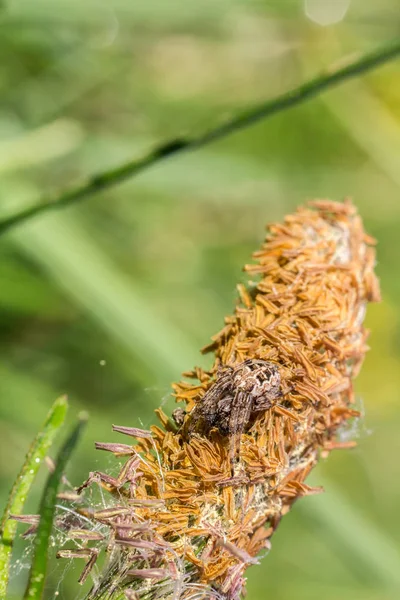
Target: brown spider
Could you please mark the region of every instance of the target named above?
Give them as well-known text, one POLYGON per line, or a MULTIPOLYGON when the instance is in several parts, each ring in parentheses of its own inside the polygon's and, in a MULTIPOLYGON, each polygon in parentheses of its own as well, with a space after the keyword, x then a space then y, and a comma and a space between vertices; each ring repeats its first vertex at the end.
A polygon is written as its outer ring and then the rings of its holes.
POLYGON ((231 437, 230 457, 233 473, 233 466, 240 436, 245 430, 254 413, 267 410, 282 396, 280 375, 277 365, 271 362, 258 359, 248 359, 243 362, 234 366, 226 365, 219 368, 216 380, 190 414, 188 429, 189 435, 200 428, 210 429, 217 428, 222 435, 231 437))

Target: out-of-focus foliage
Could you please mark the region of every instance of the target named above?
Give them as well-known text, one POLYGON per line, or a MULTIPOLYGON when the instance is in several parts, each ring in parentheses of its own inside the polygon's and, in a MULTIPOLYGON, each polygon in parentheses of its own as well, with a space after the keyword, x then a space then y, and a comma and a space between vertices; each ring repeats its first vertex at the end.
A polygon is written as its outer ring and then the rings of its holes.
MULTIPOLYGON (((368 311, 372 347, 357 385, 367 415, 358 430, 359 448, 335 454, 315 474, 314 481, 323 476, 328 495, 301 501, 281 524, 269 556, 250 573, 249 598, 256 600, 269 596, 281 600, 303 599, 382 600, 399 597, 389 577, 368 568, 377 552, 392 564, 400 538, 397 454, 400 422, 399 329, 400 280, 398 276, 400 211, 400 66, 398 62, 203 150, 171 160, 124 184, 66 210, 39 218, 0 238, 0 386, 1 396, 0 451, 1 505, 22 462, 25 451, 55 397, 67 392, 74 412, 85 407, 90 413, 90 424, 69 476, 78 485, 90 470, 107 467, 107 458, 94 452, 93 440, 111 440, 111 423, 146 427, 153 419, 152 411, 164 397, 170 410, 169 383, 195 364, 208 364, 197 351, 222 324, 223 314, 231 312, 241 268, 263 237, 263 222, 278 219, 307 198, 353 196, 369 231, 379 240, 378 255, 384 301, 368 311), (347 530, 359 531, 352 546, 345 541, 347 530), (340 493, 341 502, 332 502, 330 486, 340 493), (332 510, 332 520, 325 513, 321 520, 321 505, 332 510)), ((0 4, 0 216, 6 216, 91 174, 140 154, 156 143, 183 133, 202 131, 250 104, 285 91, 315 74, 398 36, 400 17, 397 0, 379 2, 311 0, 203 0, 196 2, 125 0, 24 0, 0 4)), ((48 598, 57 591, 64 600, 77 597, 76 574, 63 565, 50 574, 48 598)), ((20 598, 26 574, 17 564, 11 597, 20 598)), ((39 485, 28 506, 31 513, 38 508, 39 485)))

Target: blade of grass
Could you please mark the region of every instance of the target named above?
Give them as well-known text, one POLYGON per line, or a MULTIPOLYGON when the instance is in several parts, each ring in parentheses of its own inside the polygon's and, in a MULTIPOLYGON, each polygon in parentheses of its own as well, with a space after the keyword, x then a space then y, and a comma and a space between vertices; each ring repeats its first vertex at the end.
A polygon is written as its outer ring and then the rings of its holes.
POLYGON ((281 95, 261 103, 206 132, 197 136, 172 139, 145 154, 140 158, 129 161, 115 168, 103 171, 82 184, 72 188, 53 199, 44 199, 40 202, 9 217, 0 221, 0 234, 24 222, 44 213, 69 206, 94 194, 107 189, 150 168, 159 163, 178 155, 196 150, 253 125, 280 112, 296 106, 317 96, 323 92, 348 80, 362 75, 400 56, 400 39, 395 40, 374 52, 364 55, 359 59, 338 69, 326 72, 281 95))
POLYGON ((13 514, 17 515, 21 514, 26 498, 41 464, 54 440, 64 421, 68 405, 66 397, 61 397, 55 401, 46 419, 42 429, 33 442, 29 450, 22 468, 16 479, 2 517, 0 532, 1 532, 0 545, 0 598, 5 598, 6 590, 9 577, 9 567, 12 549, 17 527, 17 522, 9 519, 9 515, 13 514))
POLYGON ((79 421, 57 455, 55 471, 48 478, 42 497, 40 505, 40 520, 34 544, 34 554, 28 583, 24 598, 26 600, 38 600, 42 598, 44 589, 47 566, 47 558, 49 542, 54 518, 58 487, 66 466, 69 460, 71 454, 78 442, 80 436, 87 420, 86 414, 82 414, 79 421))
MULTIPOLYGON (((374 576, 383 584, 390 588, 400 589, 400 554, 394 540, 367 518, 363 518, 338 490, 332 489, 332 484, 329 480, 324 486, 327 492, 322 498, 311 497, 301 505, 301 511, 310 521, 323 523, 323 527, 331 532, 328 538, 334 546, 342 548, 342 556, 346 548, 353 561, 357 560, 359 571, 374 576)), ((341 90, 340 94, 334 92, 328 97, 324 97, 322 101, 342 125, 349 138, 357 144, 365 153, 395 184, 400 185, 400 164, 398 151, 400 140, 400 128, 399 121, 378 97, 374 95, 367 86, 358 81, 353 82, 349 90, 341 90)), ((322 485, 320 476, 317 485, 322 485)))
POLYGON ((388 588, 400 589, 400 554, 394 542, 368 519, 359 514, 334 485, 331 481, 321 482, 321 476, 313 478, 326 489, 326 493, 322 495, 311 496, 299 504, 299 509, 304 517, 315 526, 323 528, 327 542, 333 546, 335 551, 340 553, 348 565, 355 562, 358 573, 362 574, 364 582, 368 578, 388 588))
POLYGON ((324 99, 324 103, 339 122, 348 135, 382 172, 386 174, 396 185, 400 187, 400 157, 398 152, 400 139, 400 124, 399 120, 382 99, 375 95, 372 90, 362 83, 358 82, 353 84, 351 89, 340 95, 334 93, 332 98, 324 99), (371 115, 375 116, 371 125, 371 115))
POLYGON ((152 298, 143 294, 138 285, 128 279, 117 267, 95 241, 91 240, 77 218, 73 214, 63 215, 54 214, 44 219, 32 223, 22 231, 14 231, 13 240, 32 259, 79 305, 85 308, 106 332, 133 355, 135 359, 151 371, 157 385, 162 381, 166 383, 179 375, 182 370, 193 364, 198 364, 200 359, 199 354, 184 331, 174 326, 158 314, 152 303, 152 298))

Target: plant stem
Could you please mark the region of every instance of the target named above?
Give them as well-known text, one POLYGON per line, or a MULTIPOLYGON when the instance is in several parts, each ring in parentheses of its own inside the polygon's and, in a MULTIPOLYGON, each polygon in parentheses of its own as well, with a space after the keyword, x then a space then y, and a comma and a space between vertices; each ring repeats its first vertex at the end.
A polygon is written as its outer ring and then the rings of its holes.
POLYGON ((16 479, 6 506, 0 526, 0 599, 5 598, 9 575, 9 567, 12 550, 17 529, 17 521, 10 519, 10 515, 20 515, 31 487, 38 471, 64 421, 68 406, 66 397, 60 397, 53 405, 47 417, 43 427, 34 440, 29 450, 22 468, 16 479))
POLYGON ((24 600, 42 600, 44 593, 47 567, 48 565, 48 552, 50 539, 56 507, 57 493, 60 482, 73 450, 76 446, 87 420, 86 413, 82 413, 79 421, 57 455, 55 469, 49 476, 43 492, 39 511, 40 519, 34 543, 34 550, 29 579, 24 598, 24 600))
POLYGON ((195 137, 176 138, 160 145, 140 158, 128 162, 90 178, 84 183, 67 191, 52 199, 44 199, 39 203, 5 219, 0 222, 0 234, 34 217, 55 209, 63 208, 113 186, 144 171, 149 168, 175 155, 194 150, 200 148, 248 127, 258 122, 313 98, 325 91, 348 80, 362 75, 400 56, 400 40, 397 39, 371 53, 365 54, 359 59, 338 69, 324 73, 297 87, 275 98, 266 101, 240 114, 211 130, 195 137))

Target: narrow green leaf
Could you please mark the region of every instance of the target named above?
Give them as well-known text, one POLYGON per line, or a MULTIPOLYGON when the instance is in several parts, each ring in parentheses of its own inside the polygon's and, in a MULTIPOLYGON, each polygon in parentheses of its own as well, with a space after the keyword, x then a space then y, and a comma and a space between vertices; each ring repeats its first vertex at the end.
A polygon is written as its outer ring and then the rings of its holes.
POLYGON ((1 522, 0 531, 0 599, 6 598, 5 597, 9 576, 9 567, 12 549, 17 527, 17 522, 9 519, 9 515, 13 514, 17 515, 21 514, 27 496, 40 466, 64 421, 68 405, 66 397, 61 397, 55 401, 46 419, 42 429, 33 442, 29 450, 22 468, 16 479, 10 494, 9 500, 5 508, 1 522))
POLYGON ((123 274, 116 267, 101 247, 92 240, 75 215, 61 215, 52 215, 45 220, 38 220, 22 231, 15 232, 14 239, 18 246, 23 248, 49 275, 78 305, 83 306, 105 331, 130 352, 138 360, 152 370, 158 381, 162 378, 165 382, 178 376, 184 365, 198 364, 199 356, 186 332, 174 326, 159 315, 150 298, 123 274))
POLYGON ((48 478, 42 497, 40 505, 40 521, 35 539, 34 552, 29 580, 24 597, 25 600, 40 600, 43 595, 47 566, 49 540, 52 530, 58 487, 63 474, 71 454, 77 443, 87 420, 86 414, 82 414, 79 421, 57 455, 55 471, 48 478))
POLYGON ((400 553, 395 542, 370 520, 358 512, 335 487, 330 481, 321 481, 321 475, 310 479, 323 485, 326 491, 324 495, 311 496, 299 505, 302 514, 315 525, 320 526, 328 543, 340 554, 350 568, 357 569, 358 573, 363 574, 364 581, 368 577, 382 587, 400 589, 400 553))

